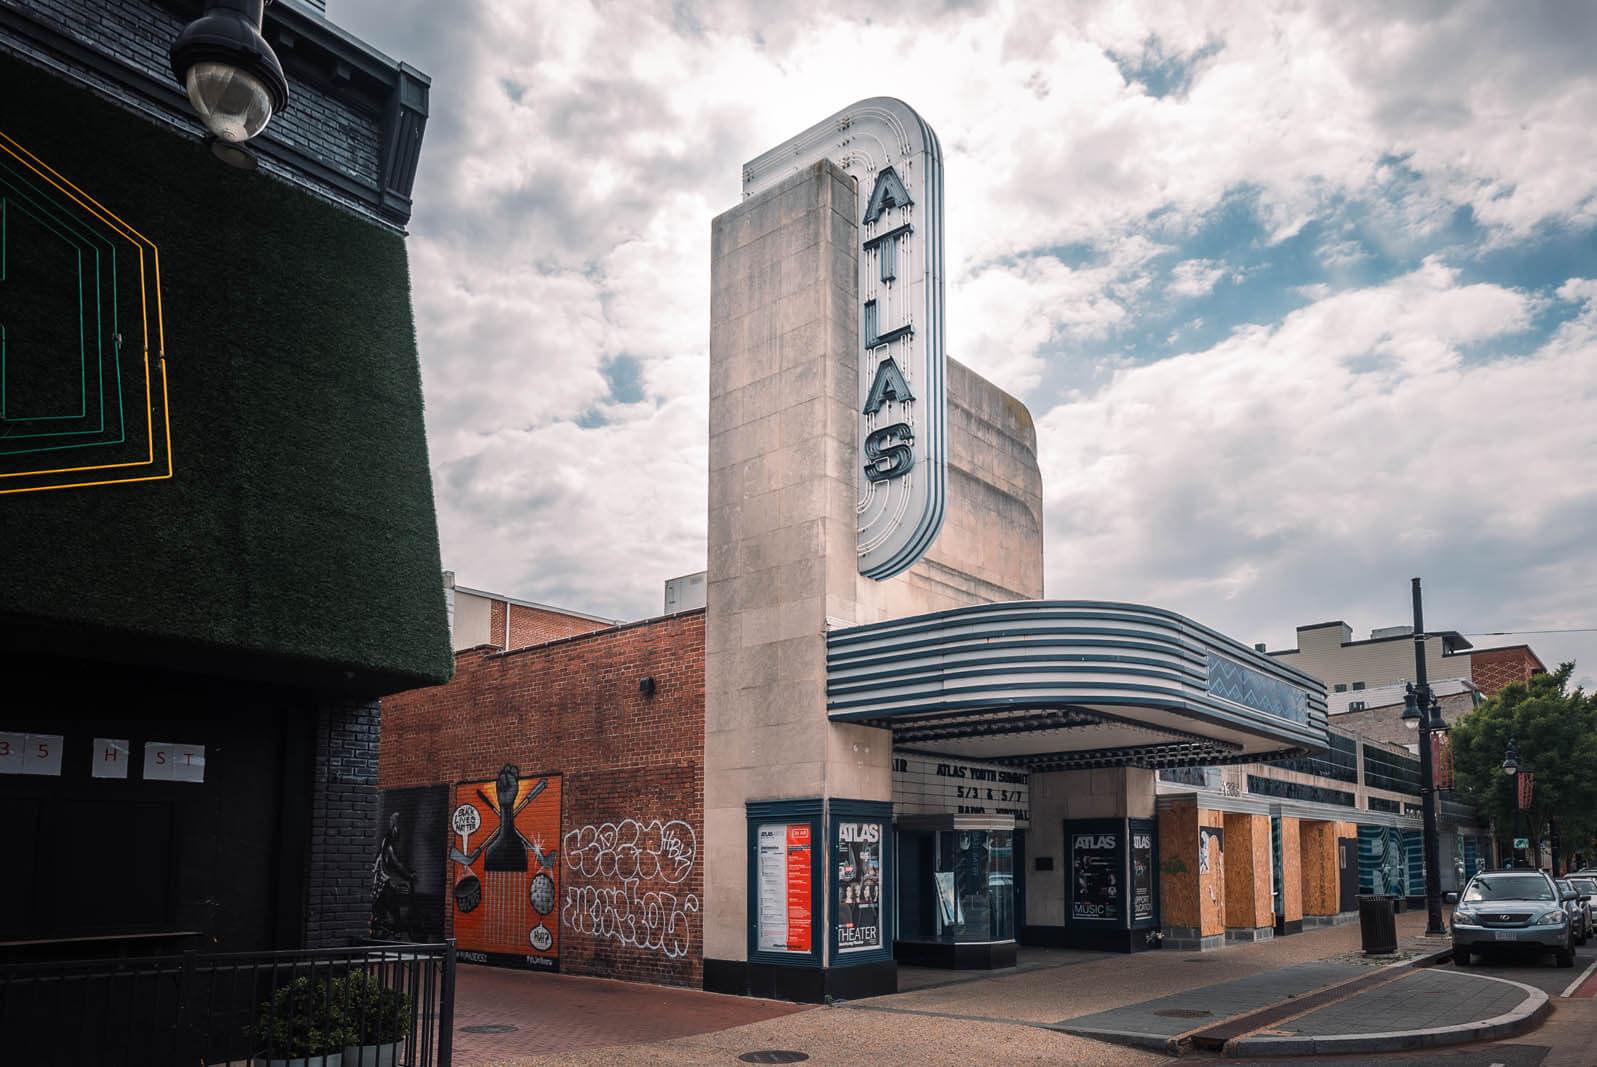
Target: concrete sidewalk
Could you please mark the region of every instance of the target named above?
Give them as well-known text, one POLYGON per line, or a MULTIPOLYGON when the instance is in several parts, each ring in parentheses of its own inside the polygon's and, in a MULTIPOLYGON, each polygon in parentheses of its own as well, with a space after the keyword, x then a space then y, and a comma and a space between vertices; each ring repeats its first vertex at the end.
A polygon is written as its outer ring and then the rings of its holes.
MULTIPOLYGON (((534 998, 501 998, 491 1014, 513 1024, 523 1012, 539 1037, 532 1046, 515 1040, 470 1050, 457 1041, 455 1064, 725 1064, 738 1062, 793 1062, 771 1054, 802 1054, 810 1063, 957 1064, 976 1062, 1148 1065, 1165 1063, 1168 1052, 1204 1047, 1236 1056, 1280 1056, 1403 1049, 1517 1033, 1536 1025, 1548 1002, 1539 990, 1484 976, 1412 967, 1447 950, 1447 943, 1423 940, 1424 914, 1399 914, 1399 954, 1383 961, 1362 958, 1357 924, 1319 929, 1286 938, 1203 953, 1158 951, 1128 955, 1023 948, 1017 967, 999 972, 954 972, 902 967, 899 994, 812 1008, 609 982, 602 1009, 584 1016, 568 1006, 585 995, 578 986, 554 999, 543 995, 555 985, 595 981, 554 976, 520 976, 540 988, 534 998), (570 1043, 561 1034, 578 1021, 584 1026, 570 1043), (654 1001, 635 1011, 632 1001, 654 1001), (649 1036, 658 1023, 670 1028, 649 1036)), ((456 1012, 470 1011, 464 986, 456 1012)))
POLYGON ((1390 958, 1366 958, 1356 949, 1310 963, 1299 964, 1073 1018, 1055 1025, 1069 1033, 1178 1055, 1191 1050, 1220 1052, 1234 1057, 1277 1057, 1406 1051, 1511 1036, 1533 1029, 1549 1010, 1548 995, 1530 986, 1494 977, 1425 967, 1450 955, 1450 939, 1423 937, 1424 915, 1412 914, 1399 919, 1399 951, 1390 958))

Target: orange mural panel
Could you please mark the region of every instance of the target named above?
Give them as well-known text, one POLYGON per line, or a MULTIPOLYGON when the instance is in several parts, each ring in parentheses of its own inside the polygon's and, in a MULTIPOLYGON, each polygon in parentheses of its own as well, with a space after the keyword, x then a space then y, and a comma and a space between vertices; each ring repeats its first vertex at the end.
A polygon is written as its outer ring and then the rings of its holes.
POLYGON ((453 882, 454 932, 463 960, 558 971, 559 929, 555 913, 559 887, 558 849, 561 838, 561 780, 559 775, 522 776, 517 765, 507 763, 494 780, 463 782, 455 786, 455 806, 452 813, 450 858, 453 882))

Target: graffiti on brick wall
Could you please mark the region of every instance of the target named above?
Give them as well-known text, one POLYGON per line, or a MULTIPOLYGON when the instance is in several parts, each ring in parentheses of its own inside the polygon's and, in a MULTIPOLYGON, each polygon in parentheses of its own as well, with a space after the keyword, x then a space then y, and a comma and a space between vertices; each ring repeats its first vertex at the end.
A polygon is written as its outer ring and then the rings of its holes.
POLYGON ((642 949, 657 951, 674 960, 687 955, 693 938, 690 916, 701 911, 698 896, 677 889, 690 875, 696 862, 697 838, 691 826, 680 820, 643 820, 628 818, 619 822, 585 826, 567 832, 562 842, 566 865, 589 882, 585 884, 567 883, 561 920, 568 929, 642 949))

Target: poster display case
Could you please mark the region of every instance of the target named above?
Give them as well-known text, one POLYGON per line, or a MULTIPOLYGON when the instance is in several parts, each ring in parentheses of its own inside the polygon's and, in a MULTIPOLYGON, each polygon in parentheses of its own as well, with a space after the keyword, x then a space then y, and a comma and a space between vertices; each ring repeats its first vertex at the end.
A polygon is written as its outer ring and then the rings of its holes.
POLYGON ((829 805, 829 918, 831 965, 849 966, 892 958, 893 823, 890 803, 834 800, 829 805))
POLYGON ((898 870, 898 926, 893 955, 902 963, 971 968, 1012 966, 1015 958, 1016 917, 1015 912, 1014 821, 1011 816, 945 814, 905 817, 896 823, 898 870))
POLYGON ((823 870, 822 801, 810 800, 752 803, 747 805, 749 864, 748 874, 750 931, 749 960, 793 966, 820 966, 822 956, 816 888, 823 886, 823 870))
POLYGON ((1068 819, 1063 824, 1066 855, 1066 905, 1067 943, 1076 946, 1120 949, 1144 947, 1133 932, 1158 926, 1158 865, 1156 823, 1154 819, 1068 819))

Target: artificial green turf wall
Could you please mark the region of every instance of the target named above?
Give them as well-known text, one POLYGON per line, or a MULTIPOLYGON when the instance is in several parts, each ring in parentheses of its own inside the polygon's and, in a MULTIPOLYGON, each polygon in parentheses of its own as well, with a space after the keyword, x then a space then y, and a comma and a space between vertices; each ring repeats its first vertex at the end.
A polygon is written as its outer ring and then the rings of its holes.
MULTIPOLYGON (((8 57, 0 55, 0 129, 159 247, 174 476, 168 480, 0 495, 0 641, 45 638, 71 652, 155 659, 200 669, 380 692, 445 681, 452 671, 404 240, 265 174, 240 172, 215 160, 207 149, 8 57)), ((18 285, 0 282, 0 322, 26 319, 18 285)), ((125 320, 138 313, 124 286, 117 299, 125 320)))

